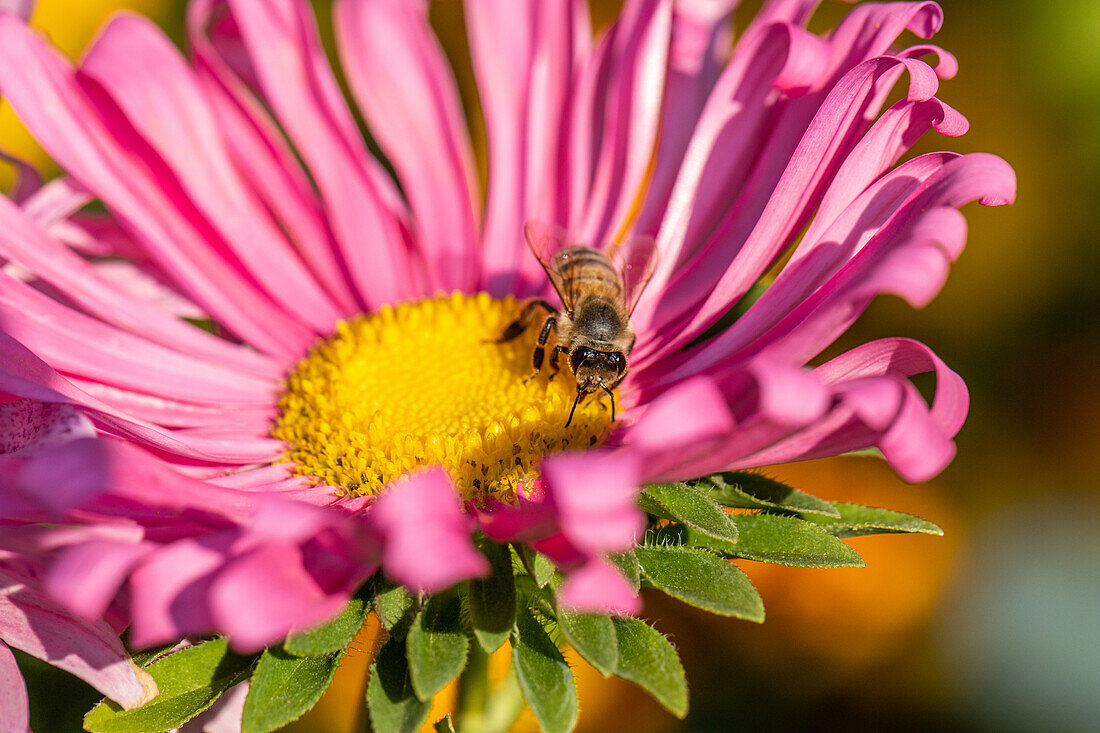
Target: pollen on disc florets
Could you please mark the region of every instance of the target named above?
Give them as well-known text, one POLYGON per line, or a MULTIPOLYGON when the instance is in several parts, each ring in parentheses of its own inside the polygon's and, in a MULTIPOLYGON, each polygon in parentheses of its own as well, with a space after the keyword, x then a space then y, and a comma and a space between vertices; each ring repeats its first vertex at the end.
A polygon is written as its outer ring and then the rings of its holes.
POLYGON ((490 496, 512 501, 517 483, 535 477, 540 458, 549 452, 587 448, 602 442, 611 427, 609 404, 591 396, 582 402, 568 428, 564 427, 577 390, 566 365, 553 381, 547 363, 538 377, 524 384, 532 370, 531 357, 538 324, 507 344, 494 342, 518 313, 515 299, 496 300, 483 293, 473 296, 457 294, 402 304, 338 323, 336 333, 315 347, 291 372, 278 402, 280 413, 272 434, 287 443, 287 457, 297 464, 297 471, 356 495, 371 494, 420 465, 442 464, 450 473, 466 499, 490 496))

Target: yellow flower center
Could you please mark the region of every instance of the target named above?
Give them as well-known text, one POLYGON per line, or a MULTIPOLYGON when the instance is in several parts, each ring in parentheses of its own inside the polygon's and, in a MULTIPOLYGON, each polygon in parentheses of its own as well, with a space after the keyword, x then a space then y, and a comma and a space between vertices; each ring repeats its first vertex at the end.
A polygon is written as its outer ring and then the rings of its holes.
POLYGON ((538 378, 523 382, 532 372, 532 353, 541 323, 537 322, 520 337, 507 343, 494 343, 519 312, 515 299, 495 300, 483 293, 473 296, 458 294, 389 307, 339 323, 335 334, 315 347, 289 374, 273 435, 287 443, 287 457, 297 464, 297 471, 355 495, 371 494, 418 466, 441 464, 448 470, 466 499, 491 495, 508 501, 514 499, 516 483, 535 477, 539 459, 549 452, 587 448, 603 441, 611 427, 610 404, 594 395, 582 400, 569 427, 565 427, 577 387, 562 357, 561 372, 552 380, 548 357, 538 378))

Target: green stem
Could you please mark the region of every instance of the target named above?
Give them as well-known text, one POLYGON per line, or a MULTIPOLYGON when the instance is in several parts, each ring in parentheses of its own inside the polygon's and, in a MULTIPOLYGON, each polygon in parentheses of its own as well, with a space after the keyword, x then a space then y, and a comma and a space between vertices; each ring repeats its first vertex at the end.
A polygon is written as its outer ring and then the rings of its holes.
POLYGON ((476 641, 472 641, 466 667, 459 676, 456 718, 456 729, 462 733, 479 733, 486 730, 486 712, 491 695, 489 675, 489 656, 476 641))
POLYGON ((505 733, 509 730, 521 711, 523 704, 522 695, 514 674, 510 671, 502 685, 494 689, 489 676, 489 655, 474 640, 470 645, 470 652, 466 666, 459 678, 456 716, 456 730, 460 733, 505 733))

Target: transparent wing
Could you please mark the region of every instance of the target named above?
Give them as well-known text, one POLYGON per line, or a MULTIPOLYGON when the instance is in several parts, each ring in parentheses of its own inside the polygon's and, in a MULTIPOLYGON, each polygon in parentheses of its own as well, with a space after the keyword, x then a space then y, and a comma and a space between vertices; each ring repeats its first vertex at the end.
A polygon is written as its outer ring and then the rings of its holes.
POLYGON ((574 298, 570 290, 566 285, 556 265, 556 256, 564 249, 574 244, 570 235, 564 228, 544 222, 532 220, 527 222, 524 228, 525 237, 530 248, 545 271, 562 302, 564 308, 568 311, 572 311, 574 298))
POLYGON ((606 253, 613 266, 617 268, 622 277, 624 289, 624 301, 628 314, 633 311, 641 295, 653 274, 657 263, 657 251, 655 239, 650 236, 641 236, 626 239, 608 246, 606 253))

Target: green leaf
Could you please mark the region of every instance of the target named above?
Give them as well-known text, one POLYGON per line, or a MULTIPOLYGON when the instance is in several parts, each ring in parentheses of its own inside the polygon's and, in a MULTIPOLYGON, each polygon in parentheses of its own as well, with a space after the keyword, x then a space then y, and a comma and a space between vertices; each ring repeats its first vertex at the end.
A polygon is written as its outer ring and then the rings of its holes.
POLYGON ((837 537, 850 537, 886 533, 919 533, 943 536, 943 530, 933 523, 910 514, 884 509, 854 504, 834 503, 840 514, 840 520, 835 520, 818 517, 807 518, 825 531, 837 537))
POLYGON ((624 576, 631 584, 636 594, 639 591, 641 574, 638 560, 633 551, 629 551, 622 554, 608 556, 608 559, 621 571, 624 576))
POLYGON ((312 656, 296 656, 277 645, 264 652, 253 674, 243 710, 242 733, 269 733, 298 718, 314 706, 331 683, 343 650, 312 656))
POLYGON ((697 484, 703 490, 708 490, 710 498, 727 507, 772 510, 776 509, 793 512, 817 514, 834 517, 840 517, 838 510, 830 503, 759 474, 747 472, 727 472, 700 479, 697 484))
POLYGON ((468 594, 471 625, 478 643, 488 653, 492 653, 506 641, 514 625, 515 615, 516 589, 509 546, 495 543, 485 538, 478 541, 479 550, 489 559, 492 574, 484 580, 474 579, 470 581, 468 594))
POLYGON ((430 709, 430 701, 421 702, 413 693, 406 658, 405 643, 392 637, 380 649, 371 667, 367 693, 367 702, 372 728, 377 733, 414 733, 426 719, 430 709))
POLYGON ((338 616, 322 626, 291 635, 283 645, 286 652, 298 656, 314 656, 343 651, 349 645, 364 623, 367 610, 366 600, 358 597, 353 597, 338 616))
POLYGON ((578 707, 575 684, 572 673, 559 650, 524 605, 517 609, 517 632, 513 642, 513 664, 521 690, 543 733, 568 733, 577 721, 578 707))
POLYGON ((714 500, 698 490, 681 483, 670 483, 653 485, 645 488, 639 498, 639 503, 645 511, 683 524, 698 532, 714 538, 732 542, 737 542, 737 528, 730 518, 714 500))
POLYGON ((379 589, 374 598, 374 606, 383 627, 392 633, 410 623, 413 617, 414 601, 403 586, 391 584, 385 581, 379 581, 379 589))
POLYGON ((688 707, 688 693, 686 676, 675 649, 668 639, 643 621, 632 618, 616 618, 612 621, 617 638, 619 653, 619 661, 615 674, 642 687, 670 712, 681 719, 685 718, 688 707))
POLYGON ((435 723, 433 727, 437 733, 457 733, 453 723, 451 714, 447 714, 446 716, 435 723))
POLYGON ((461 599, 456 593, 431 597, 410 628, 407 640, 407 655, 412 686, 418 698, 427 701, 461 672, 466 663, 468 648, 468 639, 461 623, 461 599))
POLYGON ((574 614, 559 610, 557 617, 560 628, 566 641, 587 661, 605 677, 615 671, 619 656, 618 646, 615 629, 609 617, 604 615, 574 614))
POLYGON ((750 581, 739 568, 703 549, 682 547, 638 546, 635 550, 644 575, 656 588, 691 605, 719 614, 760 622, 764 617, 763 603, 750 581))
POLYGON ((158 733, 178 727, 206 709, 227 689, 248 677, 255 657, 239 656, 229 651, 226 639, 218 638, 172 653, 152 663, 146 670, 158 684, 159 695, 139 709, 124 710, 111 700, 103 700, 84 717, 84 727, 93 733, 158 733))
POLYGON ((856 551, 815 524, 792 517, 761 514, 735 516, 742 537, 737 545, 728 545, 724 548, 716 548, 725 554, 757 561, 801 567, 825 568, 830 567, 864 567, 864 562, 856 551))

